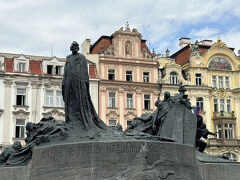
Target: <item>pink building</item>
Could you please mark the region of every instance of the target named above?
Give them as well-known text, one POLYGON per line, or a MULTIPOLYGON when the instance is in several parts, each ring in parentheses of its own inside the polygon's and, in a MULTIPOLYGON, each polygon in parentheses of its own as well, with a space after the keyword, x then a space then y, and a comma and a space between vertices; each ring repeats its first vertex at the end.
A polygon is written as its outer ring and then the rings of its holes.
POLYGON ((132 119, 137 116, 141 116, 142 113, 151 112, 155 109, 155 102, 158 96, 159 88, 157 83, 158 77, 158 69, 159 65, 158 61, 152 59, 154 55, 150 52, 146 44, 146 40, 143 40, 141 34, 135 29, 129 30, 131 29, 127 26, 125 30, 121 28, 110 36, 102 36, 90 47, 90 54, 99 54, 99 76, 100 80, 99 87, 99 116, 107 125, 114 126, 118 123, 122 125, 124 130, 129 123, 130 125, 132 119))

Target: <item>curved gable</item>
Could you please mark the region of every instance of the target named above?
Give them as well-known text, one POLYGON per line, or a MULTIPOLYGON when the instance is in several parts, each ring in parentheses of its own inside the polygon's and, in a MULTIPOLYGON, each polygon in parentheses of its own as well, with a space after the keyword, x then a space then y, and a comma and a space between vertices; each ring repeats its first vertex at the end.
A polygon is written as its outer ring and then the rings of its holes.
POLYGON ((208 68, 211 68, 221 70, 232 70, 232 66, 229 61, 222 57, 216 57, 211 60, 210 61, 209 66, 208 64, 208 68))

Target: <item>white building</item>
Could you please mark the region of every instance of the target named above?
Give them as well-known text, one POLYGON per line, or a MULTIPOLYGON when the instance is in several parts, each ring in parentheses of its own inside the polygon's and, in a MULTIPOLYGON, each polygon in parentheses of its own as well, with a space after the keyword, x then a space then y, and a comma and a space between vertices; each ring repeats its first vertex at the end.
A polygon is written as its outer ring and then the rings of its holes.
MULTIPOLYGON (((22 142, 24 145, 25 129, 25 124, 30 121, 31 122, 38 123, 43 116, 52 116, 58 120, 64 120, 64 102, 63 102, 61 89, 62 78, 64 70, 65 58, 34 56, 19 54, 14 54, 0 53, 0 151, 6 146, 17 140, 22 142)), ((88 61, 90 84, 90 92, 92 100, 97 112, 98 112, 98 84, 99 80, 97 76, 96 67, 94 63, 88 61)))

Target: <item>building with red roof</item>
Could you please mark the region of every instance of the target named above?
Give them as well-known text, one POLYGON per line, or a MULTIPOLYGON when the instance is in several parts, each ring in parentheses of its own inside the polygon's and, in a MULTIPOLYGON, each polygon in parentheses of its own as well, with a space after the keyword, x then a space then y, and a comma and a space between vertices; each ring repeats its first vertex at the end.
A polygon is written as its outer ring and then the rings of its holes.
MULTIPOLYGON (((16 140, 24 143, 25 131, 25 126, 27 122, 31 122, 38 123, 43 116, 52 116, 58 120, 65 120, 64 109, 64 103, 62 97, 61 86, 63 74, 64 72, 65 58, 51 57, 26 55, 22 54, 0 53, 0 98, 1 96, 0 105, 0 152, 3 147, 13 143, 16 140)), ((97 112, 98 112, 98 88, 99 80, 95 63, 88 61, 90 84, 90 92, 92 100, 97 112)))

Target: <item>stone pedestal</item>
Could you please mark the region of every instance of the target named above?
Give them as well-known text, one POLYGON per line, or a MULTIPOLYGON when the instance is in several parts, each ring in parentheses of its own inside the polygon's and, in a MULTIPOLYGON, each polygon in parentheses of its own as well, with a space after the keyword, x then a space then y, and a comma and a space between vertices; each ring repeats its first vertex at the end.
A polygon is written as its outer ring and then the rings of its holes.
POLYGON ((167 142, 151 141, 114 141, 110 142, 83 142, 54 145, 42 147, 38 147, 33 150, 33 157, 31 162, 25 167, 8 167, 0 168, 0 179, 3 180, 57 180, 61 179, 62 180, 159 180, 163 179, 172 180, 212 180, 216 179, 233 180, 239 179, 240 175, 240 165, 232 163, 201 163, 196 158, 194 148, 191 146, 167 142))

